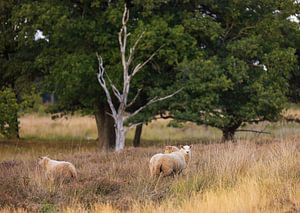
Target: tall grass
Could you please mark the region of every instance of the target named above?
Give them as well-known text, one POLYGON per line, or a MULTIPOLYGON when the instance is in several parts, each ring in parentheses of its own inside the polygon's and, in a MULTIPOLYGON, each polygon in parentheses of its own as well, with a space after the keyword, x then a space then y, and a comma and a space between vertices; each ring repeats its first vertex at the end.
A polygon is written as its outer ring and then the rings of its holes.
MULTIPOLYGON (((74 116, 67 120, 61 119, 53 121, 47 116, 27 115, 21 118, 21 136, 28 140, 18 141, 0 141, 0 212, 110 212, 229 212, 300 212, 300 125, 281 122, 273 124, 263 123, 246 127, 254 128, 271 132, 271 134, 261 135, 246 133, 238 133, 238 143, 217 144, 221 133, 217 129, 196 126, 189 123, 185 124, 183 128, 167 128, 167 121, 155 121, 146 126, 142 136, 144 144, 154 141, 156 146, 150 146, 138 148, 127 148, 120 153, 103 153, 98 151, 96 140, 87 140, 86 136, 96 138, 96 130, 93 118, 74 116), (192 160, 186 176, 164 178, 157 184, 156 180, 149 178, 148 162, 152 155, 163 151, 163 144, 170 143, 189 143, 194 141, 192 160), (48 155, 54 159, 70 161, 76 166, 79 176, 78 181, 60 185, 49 182, 43 178, 43 173, 37 165, 37 158, 41 155, 48 155), (200 143, 206 140, 213 143, 200 143)), ((133 138, 133 132, 129 132, 128 139, 133 138)))
MULTIPOLYGON (((27 114, 21 117, 20 120, 20 131, 21 137, 28 140, 59 141, 82 141, 95 140, 97 137, 97 131, 94 117, 90 116, 80 116, 78 115, 52 120, 50 115, 27 114)), ((189 122, 184 124, 182 128, 176 128, 168 127, 169 120, 163 120, 159 119, 151 122, 143 127, 142 138, 145 144, 152 145, 158 142, 168 143, 185 142, 189 141, 207 143, 219 141, 222 135, 220 130, 211 127, 203 126, 198 126, 189 122)), ((267 140, 280 139, 284 140, 293 136, 296 136, 300 130, 300 125, 292 123, 282 122, 275 123, 263 122, 259 124, 244 126, 243 129, 249 129, 269 132, 269 134, 261 134, 245 132, 237 132, 237 138, 243 140, 267 140)), ((291 109, 285 112, 287 114, 295 114, 300 117, 300 111, 297 109, 291 109)), ((134 130, 132 129, 127 135, 127 141, 131 141, 134 136, 134 130)))
POLYGON ((300 146, 298 140, 287 140, 283 142, 275 142, 259 145, 249 141, 238 141, 238 144, 226 144, 194 145, 192 162, 187 175, 180 177, 162 179, 155 190, 156 180, 149 178, 148 162, 152 154, 160 152, 161 148, 130 148, 120 153, 101 153, 93 151, 74 151, 74 153, 60 153, 52 154, 51 157, 70 161, 74 163, 78 170, 79 178, 77 182, 61 185, 52 184, 44 180, 39 169, 36 165, 36 159, 33 155, 24 160, 8 160, 0 163, 0 206, 7 210, 11 208, 22 208, 31 211, 56 212, 116 212, 120 211, 139 212, 285 212, 295 212, 300 211, 300 146))
POLYGON ((55 119, 51 119, 51 115, 26 114, 20 118, 20 133, 21 137, 28 139, 53 140, 88 140, 97 138, 97 131, 95 122, 93 117, 87 116, 71 116, 55 119))

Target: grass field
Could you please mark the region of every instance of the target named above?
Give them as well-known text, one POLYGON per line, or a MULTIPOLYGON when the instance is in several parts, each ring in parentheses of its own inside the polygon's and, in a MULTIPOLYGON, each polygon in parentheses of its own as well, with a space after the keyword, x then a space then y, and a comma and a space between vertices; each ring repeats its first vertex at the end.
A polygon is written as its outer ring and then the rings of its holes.
MULTIPOLYGON (((95 124, 91 117, 75 117, 53 121, 46 116, 28 115, 21 118, 21 136, 26 139, 19 141, 0 141, 0 206, 1 212, 81 212, 185 212, 300 212, 300 125, 291 123, 279 122, 274 124, 266 123, 244 127, 254 129, 267 131, 271 134, 238 133, 238 143, 218 144, 221 133, 215 129, 187 124, 182 128, 167 128, 167 121, 156 121, 145 127, 142 137, 142 148, 127 147, 122 153, 102 153, 97 149, 95 124), (148 165, 149 160, 152 155, 162 151, 165 144, 189 143, 194 143, 192 161, 187 175, 173 178, 169 177, 161 180, 155 190, 156 180, 150 179, 148 165), (48 155, 52 158, 73 162, 78 170, 79 176, 78 181, 60 185, 47 182, 42 177, 41 172, 37 164, 37 158, 41 155, 48 155)), ((134 133, 130 132, 127 139, 129 145, 134 133)))

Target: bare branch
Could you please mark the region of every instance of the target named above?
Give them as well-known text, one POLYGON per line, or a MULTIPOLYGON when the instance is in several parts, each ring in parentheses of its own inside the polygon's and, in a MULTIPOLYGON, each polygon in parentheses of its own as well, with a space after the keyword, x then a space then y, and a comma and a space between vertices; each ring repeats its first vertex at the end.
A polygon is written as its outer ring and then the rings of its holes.
POLYGON ((129 115, 125 117, 125 120, 134 116, 144 109, 145 108, 150 105, 157 102, 162 101, 164 100, 172 97, 178 93, 182 90, 182 88, 173 93, 164 97, 158 98, 159 97, 155 97, 152 99, 147 103, 143 106, 138 109, 129 115))
POLYGON ((129 130, 135 127, 140 124, 143 124, 145 122, 139 122, 137 123, 132 123, 128 124, 127 129, 128 127, 128 131, 129 130))
POLYGON ((99 53, 96 53, 97 59, 98 57, 98 62, 99 66, 98 69, 99 71, 97 75, 98 80, 106 95, 108 104, 109 104, 110 108, 112 112, 112 116, 115 120, 116 119, 117 113, 115 108, 112 102, 111 96, 108 89, 106 85, 106 80, 105 82, 104 76, 105 70, 103 66, 103 62, 102 57, 97 54, 99 53))
POLYGON ((131 75, 129 77, 130 79, 142 69, 151 59, 152 61, 152 59, 164 45, 163 45, 155 51, 145 62, 141 64, 140 62, 138 65, 137 64, 133 71, 131 75))
POLYGON ((252 132, 261 134, 262 133, 267 134, 271 134, 271 132, 261 131, 255 130, 243 129, 239 129, 235 131, 244 132, 252 132))
MULTIPOLYGON (((126 61, 125 50, 126 52, 126 44, 125 42, 124 44, 124 39, 126 43, 126 37, 127 36, 122 34, 126 34, 124 32, 125 29, 124 28, 124 26, 123 26, 120 31, 118 35, 120 50, 122 63, 124 70, 127 66, 126 61)), ((125 27, 126 29, 126 26, 125 27)))
POLYGON ((107 73, 106 74, 107 78, 109 81, 110 85, 112 88, 112 90, 114 94, 118 99, 121 103, 122 97, 122 96, 119 91, 116 87, 112 82, 107 73))
POLYGON ((145 32, 144 30, 135 42, 132 48, 130 48, 130 52, 129 57, 127 63, 128 67, 129 67, 132 61, 134 56, 135 50, 138 44, 143 36, 145 32))
POLYGON ((122 25, 126 25, 129 19, 129 11, 126 6, 126 4, 124 4, 124 10, 122 20, 122 25))
POLYGON ((300 118, 295 117, 297 116, 287 115, 289 116, 281 116, 288 122, 293 122, 300 123, 300 118))
MULTIPOLYGON (((126 50, 127 38, 129 34, 127 34, 127 29, 126 25, 129 19, 129 11, 126 6, 126 3, 124 6, 124 11, 122 19, 122 26, 120 30, 118 38, 119 40, 120 49, 122 61, 122 63, 124 70, 125 71, 128 72, 128 67, 126 61, 126 56, 125 54, 126 50)), ((125 76, 125 72, 124 73, 125 76)))
POLYGON ((126 133, 131 129, 135 127, 140 124, 143 124, 145 122, 140 122, 138 123, 128 124, 128 126, 124 126, 125 133, 126 133))
POLYGON ((126 105, 126 109, 127 108, 133 105, 134 104, 142 89, 138 89, 138 91, 135 96, 130 103, 126 105))
POLYGON ((113 114, 112 114, 108 112, 106 112, 106 114, 112 117, 113 118, 114 118, 113 114))
POLYGON ((170 115, 165 115, 162 113, 160 113, 160 118, 165 119, 174 119, 174 116, 170 115))

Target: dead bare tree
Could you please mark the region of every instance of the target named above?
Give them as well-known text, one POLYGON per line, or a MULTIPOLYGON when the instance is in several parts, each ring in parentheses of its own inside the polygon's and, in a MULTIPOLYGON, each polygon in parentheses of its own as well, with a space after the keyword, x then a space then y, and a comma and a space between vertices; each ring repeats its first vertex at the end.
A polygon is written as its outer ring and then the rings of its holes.
POLYGON ((122 26, 118 35, 121 57, 122 64, 123 70, 123 88, 121 92, 112 82, 108 77, 108 85, 104 76, 105 72, 102 57, 97 54, 99 65, 99 70, 97 77, 99 82, 105 93, 109 106, 111 110, 111 116, 113 117, 115 124, 115 131, 116 137, 115 141, 116 145, 115 147, 115 151, 119 151, 125 148, 125 140, 126 132, 131 128, 139 124, 129 124, 128 126, 124 126, 124 123, 130 118, 134 116, 151 104, 167 99, 177 94, 180 90, 173 93, 164 97, 154 97, 144 105, 139 108, 131 113, 127 112, 126 109, 132 105, 136 100, 139 94, 139 91, 129 103, 128 98, 130 88, 130 84, 133 77, 142 70, 143 67, 156 55, 157 51, 152 54, 147 60, 142 63, 137 64, 130 73, 130 66, 133 60, 134 55, 137 47, 139 43, 143 36, 144 32, 141 34, 130 49, 128 57, 126 55, 126 51, 127 39, 129 35, 127 32, 127 23, 129 19, 129 10, 125 7, 122 19, 122 26), (112 98, 109 88, 111 88, 113 95, 117 98, 117 103, 114 105, 112 98))

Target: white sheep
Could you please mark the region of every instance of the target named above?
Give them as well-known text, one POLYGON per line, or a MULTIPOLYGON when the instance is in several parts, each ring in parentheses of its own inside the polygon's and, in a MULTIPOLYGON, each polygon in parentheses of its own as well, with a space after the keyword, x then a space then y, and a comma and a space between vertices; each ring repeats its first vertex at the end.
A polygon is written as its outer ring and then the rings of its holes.
POLYGON ((163 177, 175 174, 179 174, 184 170, 186 169, 189 162, 191 158, 191 147, 193 146, 187 145, 183 146, 181 146, 180 150, 169 153, 164 154, 160 153, 153 156, 152 157, 149 164, 150 172, 151 177, 160 175, 161 173, 163 177))
POLYGON ((38 164, 41 166, 45 173, 45 177, 49 180, 62 180, 62 181, 70 179, 77 179, 77 172, 75 167, 72 163, 64 161, 59 161, 53 160, 48 157, 40 157, 38 164))

